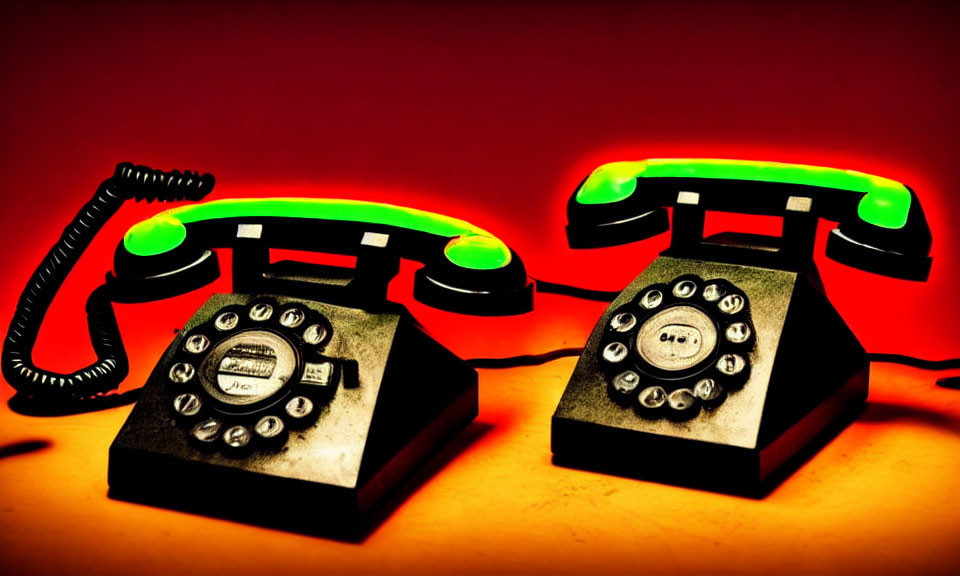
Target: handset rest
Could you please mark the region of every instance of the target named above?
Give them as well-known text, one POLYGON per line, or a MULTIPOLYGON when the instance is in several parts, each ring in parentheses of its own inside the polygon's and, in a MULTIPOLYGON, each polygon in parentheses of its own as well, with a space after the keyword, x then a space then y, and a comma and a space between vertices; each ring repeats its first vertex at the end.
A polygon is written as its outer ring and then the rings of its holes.
POLYGON ((826 250, 829 257, 845 264, 876 273, 913 280, 925 280, 929 274, 931 234, 915 191, 899 182, 859 172, 822 167, 769 162, 711 159, 651 159, 637 162, 616 162, 600 166, 581 183, 568 202, 567 240, 573 248, 603 247, 640 240, 667 231, 669 224, 665 207, 676 205, 680 191, 697 193, 701 209, 765 215, 785 215, 790 197, 809 198, 813 215, 837 222, 838 226, 830 233, 826 250))
POLYGON ((519 314, 533 309, 533 286, 518 255, 494 235, 465 221, 433 213, 386 204, 349 200, 305 198, 273 198, 269 199, 229 199, 185 206, 158 214, 131 227, 116 250, 113 283, 117 292, 131 300, 167 297, 206 285, 220 274, 212 248, 236 248, 254 240, 272 248, 356 255, 380 249, 394 256, 419 261, 425 265, 415 276, 414 298, 439 309, 481 315, 519 314))

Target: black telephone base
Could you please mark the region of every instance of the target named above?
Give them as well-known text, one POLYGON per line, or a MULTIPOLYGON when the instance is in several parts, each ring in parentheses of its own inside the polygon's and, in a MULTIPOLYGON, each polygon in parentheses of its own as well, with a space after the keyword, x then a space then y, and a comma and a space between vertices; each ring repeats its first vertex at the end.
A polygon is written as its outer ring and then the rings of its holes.
POLYGON ((477 373, 423 332, 404 309, 377 313, 288 297, 217 294, 198 311, 172 343, 145 385, 142 396, 110 448, 108 480, 112 497, 319 535, 355 539, 365 534, 372 513, 394 485, 478 415, 477 373), (291 330, 276 318, 293 307, 307 312, 307 319, 291 330), (258 303, 270 303, 274 320, 252 320, 258 303), (308 335, 315 346, 297 336, 326 321, 327 336, 308 335), (198 334, 210 335, 202 354, 188 350, 198 334), (288 343, 296 359, 296 367, 284 369, 288 343), (196 369, 176 368, 196 356, 196 369), (217 334, 217 322, 225 318, 225 334, 217 334))
POLYGON ((685 440, 665 439, 655 442, 604 428, 585 429, 575 424, 554 422, 552 443, 566 448, 552 457, 555 465, 753 498, 763 498, 863 412, 868 375, 863 371, 845 384, 842 388, 799 421, 776 442, 760 450, 745 450, 722 445, 685 440), (619 448, 632 445, 643 452, 643 459, 633 460, 625 456, 632 452, 619 448), (654 466, 651 462, 662 462, 664 466, 654 466))
POLYGON ((812 450, 863 410, 870 370, 864 351, 813 279, 802 273, 663 256, 652 263, 609 307, 592 333, 553 417, 551 442, 556 464, 742 495, 763 496, 812 450), (744 297, 731 316, 722 310, 723 299, 702 295, 713 284, 720 286, 719 292, 744 297), (649 312, 641 306, 645 295, 654 290, 663 298, 647 298, 648 303, 657 302, 649 312), (721 366, 739 374, 740 380, 721 371, 721 366), (730 333, 731 324, 744 325, 730 333), (681 335, 689 339, 682 345, 678 344, 681 335), (737 358, 724 365, 726 356, 737 358))

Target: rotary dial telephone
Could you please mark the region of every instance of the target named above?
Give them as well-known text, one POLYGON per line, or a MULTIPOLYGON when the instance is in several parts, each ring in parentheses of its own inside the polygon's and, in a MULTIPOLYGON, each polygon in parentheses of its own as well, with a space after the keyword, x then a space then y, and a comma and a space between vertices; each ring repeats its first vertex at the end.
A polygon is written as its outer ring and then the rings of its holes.
POLYGON ((87 301, 88 323, 98 362, 65 375, 35 367, 30 356, 45 312, 72 266, 103 224, 129 198, 164 201, 201 199, 214 187, 214 177, 190 172, 164 172, 124 163, 99 187, 37 269, 22 295, 3 347, 3 374, 19 394, 47 404, 94 403, 119 385, 127 373, 127 361, 111 302, 140 302, 178 295, 204 286, 220 276, 216 249, 232 248, 234 294, 214 294, 187 323, 167 349, 140 393, 140 398, 110 448, 108 479, 111 496, 319 533, 354 535, 389 489, 477 414, 477 372, 426 334, 403 306, 386 300, 387 285, 398 272, 401 257, 424 263, 415 278, 414 298, 437 308, 480 315, 517 314, 533 308, 533 286, 518 255, 493 235, 462 220, 397 206, 346 200, 291 198, 224 200, 188 205, 163 212, 131 227, 116 249, 113 271, 87 301), (271 247, 356 255, 355 269, 270 259, 271 247))
POLYGON ((667 205, 674 209, 671 246, 615 298, 592 332, 552 419, 552 447, 555 463, 732 492, 761 493, 799 452, 835 430, 864 407, 870 366, 865 351, 825 295, 813 258, 814 238, 819 217, 839 223, 829 234, 826 256, 863 270, 905 279, 924 280, 929 276, 931 235, 915 192, 896 181, 851 171, 778 163, 707 159, 653 159, 640 162, 617 162, 599 167, 582 182, 569 200, 567 234, 571 248, 594 248, 636 241, 668 230, 667 205), (782 237, 727 232, 704 238, 704 218, 707 210, 779 216, 784 219, 782 237))

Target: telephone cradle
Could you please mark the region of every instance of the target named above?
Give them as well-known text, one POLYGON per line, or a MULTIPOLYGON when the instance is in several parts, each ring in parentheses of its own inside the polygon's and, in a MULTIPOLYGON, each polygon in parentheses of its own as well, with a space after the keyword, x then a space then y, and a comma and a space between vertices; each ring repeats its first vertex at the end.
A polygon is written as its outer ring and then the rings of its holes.
POLYGON ((119 386, 129 368, 111 303, 140 302, 178 295, 209 284, 220 275, 216 249, 231 249, 234 294, 213 294, 178 333, 143 386, 138 401, 109 449, 109 496, 311 533, 350 538, 362 535, 390 490, 478 415, 477 372, 427 334, 403 306, 387 300, 387 286, 399 270, 401 257, 425 264, 415 274, 414 298, 443 310, 483 315, 518 314, 533 308, 533 286, 519 257, 499 239, 466 221, 412 209, 360 201, 310 198, 235 199, 189 204, 160 213, 131 227, 116 249, 113 270, 89 298, 86 312, 97 363, 64 375, 34 366, 30 355, 46 310, 74 263, 104 223, 126 199, 199 200, 213 188, 213 177, 189 172, 164 172, 124 163, 69 225, 28 283, 3 348, 3 376, 24 396, 47 404, 92 405, 119 386), (357 257, 353 268, 291 261, 271 262, 272 248, 333 253, 357 257))
POLYGON ((800 459, 861 412, 868 395, 869 363, 865 351, 828 299, 812 257, 818 217, 840 222, 828 237, 827 254, 834 259, 869 271, 916 280, 926 279, 930 265, 930 233, 914 192, 899 183, 860 173, 796 165, 723 160, 673 159, 604 165, 589 176, 568 203, 568 238, 573 247, 596 247, 630 242, 667 230, 666 205, 674 208, 671 246, 617 296, 593 330, 552 418, 551 443, 556 464, 732 493, 763 495, 798 464, 800 459), (704 238, 704 218, 707 210, 783 216, 782 237, 727 232, 704 238))

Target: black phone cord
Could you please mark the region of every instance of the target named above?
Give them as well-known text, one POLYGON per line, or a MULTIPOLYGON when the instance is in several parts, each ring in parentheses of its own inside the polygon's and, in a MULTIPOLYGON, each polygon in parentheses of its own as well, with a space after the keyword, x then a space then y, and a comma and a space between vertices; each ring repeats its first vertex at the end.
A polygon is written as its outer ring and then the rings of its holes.
POLYGON ((565 284, 550 282, 535 278, 537 292, 563 295, 588 300, 604 302, 612 302, 620 293, 620 291, 608 291, 589 289, 565 284))
MULTIPOLYGON (((538 366, 560 358, 582 355, 583 349, 573 347, 552 350, 543 353, 494 358, 477 358, 467 359, 466 363, 474 368, 497 369, 502 369, 526 366, 538 366)), ((867 353, 867 359, 872 362, 879 362, 896 363, 929 370, 942 370, 960 368, 960 358, 953 358, 941 360, 928 360, 899 354, 867 353)), ((938 385, 949 388, 960 388, 960 377, 947 377, 937 381, 938 385)))
POLYGON ((40 368, 33 363, 32 354, 40 327, 52 301, 68 274, 97 233, 128 199, 157 201, 199 200, 212 190, 215 183, 213 175, 186 171, 165 172, 122 162, 116 168, 114 175, 101 184, 92 198, 77 214, 31 276, 19 300, 4 343, 1 362, 3 376, 19 393, 48 400, 69 402, 93 397, 117 389, 128 372, 128 363, 107 287, 103 284, 92 292, 86 303, 87 323, 97 361, 72 373, 60 373, 40 368))

